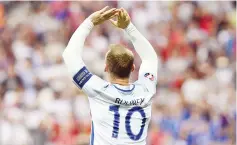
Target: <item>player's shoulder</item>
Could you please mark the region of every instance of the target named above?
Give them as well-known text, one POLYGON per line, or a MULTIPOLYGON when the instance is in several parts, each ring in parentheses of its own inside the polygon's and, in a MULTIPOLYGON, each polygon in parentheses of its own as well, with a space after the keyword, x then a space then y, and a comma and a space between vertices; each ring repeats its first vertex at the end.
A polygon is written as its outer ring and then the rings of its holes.
POLYGON ((108 87, 110 83, 107 81, 95 75, 94 74, 91 78, 90 82, 88 82, 88 85, 92 87, 103 89, 103 88, 107 88, 108 87))
POLYGON ((141 92, 141 91, 145 92, 149 92, 149 89, 148 88, 143 81, 139 80, 138 80, 133 83, 136 89, 134 90, 137 91, 141 92))
POLYGON ((148 92, 155 93, 156 90, 157 80, 154 76, 153 74, 149 73, 145 73, 141 76, 139 76, 138 80, 134 82, 135 85, 144 89, 144 90, 148 90, 148 92))
POLYGON ((74 82, 77 86, 83 90, 88 94, 91 94, 91 92, 100 90, 109 84, 108 82, 102 79, 96 75, 92 74, 86 67, 83 67, 73 78, 74 82))

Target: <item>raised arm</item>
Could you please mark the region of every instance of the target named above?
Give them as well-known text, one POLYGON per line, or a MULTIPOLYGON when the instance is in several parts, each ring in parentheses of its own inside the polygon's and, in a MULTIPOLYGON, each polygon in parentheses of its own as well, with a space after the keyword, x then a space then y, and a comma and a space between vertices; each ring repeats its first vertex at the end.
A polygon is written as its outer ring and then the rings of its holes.
POLYGON ((90 15, 77 29, 72 36, 66 48, 63 53, 63 58, 66 65, 68 69, 70 74, 72 77, 80 70, 85 66, 83 61, 82 58, 82 53, 84 45, 85 40, 94 26, 99 24, 109 19, 114 16, 115 16, 116 12, 116 9, 114 8, 107 10, 108 8, 108 6, 90 15))
POLYGON ((84 45, 85 40, 94 26, 90 19, 87 18, 77 29, 72 36, 66 48, 63 53, 63 58, 66 65, 71 76, 74 76, 83 66, 84 68, 84 63, 82 59, 82 53, 84 45))
POLYGON ((133 44, 135 49, 139 55, 142 61, 139 72, 139 76, 144 75, 142 76, 146 75, 143 73, 150 73, 157 79, 158 60, 157 57, 156 53, 151 45, 148 41, 136 28, 130 21, 130 18, 128 14, 124 9, 120 9, 119 14, 117 21, 111 20, 110 20, 114 26, 124 29, 129 36, 131 41, 133 44))
POLYGON ((126 29, 125 30, 129 36, 132 43, 133 44, 136 51, 139 55, 142 61, 142 63, 140 67, 139 74, 140 75, 145 75, 142 73, 151 73, 157 78, 158 61, 156 53, 153 48, 152 46, 144 36, 138 31, 134 25, 130 22, 130 23, 126 29))

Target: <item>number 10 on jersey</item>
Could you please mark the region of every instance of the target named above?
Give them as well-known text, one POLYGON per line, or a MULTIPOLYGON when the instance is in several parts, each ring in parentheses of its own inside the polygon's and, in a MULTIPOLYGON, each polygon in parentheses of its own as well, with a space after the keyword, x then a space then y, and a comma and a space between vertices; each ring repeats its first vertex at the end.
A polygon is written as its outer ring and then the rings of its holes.
MULTIPOLYGON (((130 139, 135 140, 139 140, 141 137, 143 133, 144 128, 146 120, 146 116, 144 111, 142 107, 136 106, 132 108, 128 110, 128 111, 125 118, 125 126, 127 134, 128 135, 130 139), (140 130, 138 134, 133 134, 132 132, 130 123, 131 117, 132 116, 134 112, 139 112, 142 117, 142 122, 140 130)), ((121 107, 117 105, 113 105, 109 107, 109 111, 110 111, 114 112, 114 116, 113 127, 112 136, 113 138, 117 138, 119 133, 120 116, 119 111, 119 107, 121 107)))

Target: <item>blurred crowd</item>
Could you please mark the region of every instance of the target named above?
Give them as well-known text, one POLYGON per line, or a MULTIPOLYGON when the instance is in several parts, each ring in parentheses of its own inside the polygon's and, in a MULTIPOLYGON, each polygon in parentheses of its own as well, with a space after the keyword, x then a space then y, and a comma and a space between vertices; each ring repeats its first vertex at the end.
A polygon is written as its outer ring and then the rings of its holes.
MULTIPOLYGON (((151 123, 149 128, 148 145, 232 145, 236 144, 236 59, 236 1, 206 2, 202 1, 194 2, 172 2, 166 1, 158 2, 154 1, 140 2, 130 1, 92 2, 86 1, 82 2, 55 1, 51 2, 0 2, 0 145, 89 145, 91 119, 89 106, 87 98, 72 82, 63 63, 61 55, 71 35, 84 19, 93 12, 107 5, 118 8, 123 7, 128 11, 135 26, 152 44, 159 56, 159 66, 157 92, 154 98, 151 123)), ((112 26, 108 21, 101 25, 94 28, 86 42, 83 57, 89 70, 102 78, 106 79, 104 68, 104 59, 108 44, 117 43, 125 45, 135 53, 137 69, 132 75, 131 81, 136 81, 140 60, 124 32, 112 26)))

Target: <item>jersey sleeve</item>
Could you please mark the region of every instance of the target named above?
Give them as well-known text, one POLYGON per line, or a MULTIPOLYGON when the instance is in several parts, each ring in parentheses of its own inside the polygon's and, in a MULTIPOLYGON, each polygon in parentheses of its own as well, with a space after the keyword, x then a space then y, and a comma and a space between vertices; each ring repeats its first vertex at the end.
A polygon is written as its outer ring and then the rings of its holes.
POLYGON ((156 89, 157 79, 158 61, 157 55, 154 49, 147 39, 138 31, 134 25, 130 22, 130 23, 128 26, 125 30, 129 37, 136 51, 140 57, 142 61, 142 63, 140 67, 138 81, 140 82, 138 83, 144 84, 149 91, 153 93, 154 93, 156 89))
POLYGON ((90 97, 96 97, 99 91, 102 88, 109 83, 105 81, 97 76, 93 74, 84 66, 84 67, 79 70, 73 77, 73 81, 76 85, 79 88, 90 97))
POLYGON ((75 84, 87 94, 88 96, 93 97, 97 95, 96 90, 100 88, 100 87, 106 82, 101 79, 95 75, 92 74, 86 67, 82 59, 82 53, 84 45, 86 38, 89 34, 93 27, 94 26, 90 19, 91 18, 87 18, 77 29, 73 34, 67 46, 62 55, 65 63, 70 74, 75 84))
POLYGON ((153 69, 150 65, 145 62, 142 62, 141 67, 140 65, 138 80, 139 83, 144 85, 149 92, 154 93, 156 92, 157 80, 157 71, 153 69))

